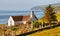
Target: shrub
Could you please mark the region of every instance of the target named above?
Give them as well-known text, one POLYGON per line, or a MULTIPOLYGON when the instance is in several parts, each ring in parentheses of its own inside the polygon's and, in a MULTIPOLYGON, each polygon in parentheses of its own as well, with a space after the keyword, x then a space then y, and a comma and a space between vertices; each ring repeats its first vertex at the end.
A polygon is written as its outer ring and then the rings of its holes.
POLYGON ((39 27, 40 24, 42 27, 42 23, 37 21, 36 21, 34 22, 33 23, 34 28, 35 27, 39 27))
POLYGON ((17 30, 19 28, 16 27, 14 28, 11 29, 13 30, 17 30))

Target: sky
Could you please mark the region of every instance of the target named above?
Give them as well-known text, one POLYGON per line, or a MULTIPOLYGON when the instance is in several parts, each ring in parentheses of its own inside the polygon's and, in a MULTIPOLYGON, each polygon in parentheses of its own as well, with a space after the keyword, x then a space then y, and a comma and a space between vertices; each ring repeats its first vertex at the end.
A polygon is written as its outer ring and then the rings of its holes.
POLYGON ((56 3, 60 3, 60 0, 0 0, 0 10, 12 11, 16 11, 25 10, 29 10, 33 7, 42 5, 46 5, 56 3))

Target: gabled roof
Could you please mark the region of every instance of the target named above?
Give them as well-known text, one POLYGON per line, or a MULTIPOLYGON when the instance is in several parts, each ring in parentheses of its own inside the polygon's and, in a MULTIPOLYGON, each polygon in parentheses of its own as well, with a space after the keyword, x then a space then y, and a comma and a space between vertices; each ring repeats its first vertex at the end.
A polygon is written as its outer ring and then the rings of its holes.
POLYGON ((34 13, 34 11, 31 11, 32 16, 37 20, 38 20, 38 19, 34 13))
POLYGON ((30 19, 30 15, 25 15, 27 16, 10 16, 12 17, 14 21, 28 21, 30 19))
POLYGON ((36 18, 37 21, 38 19, 36 16, 36 15, 33 16, 36 18))
POLYGON ((32 11, 30 15, 26 15, 22 16, 24 15, 20 16, 10 16, 12 17, 14 21, 30 21, 31 19, 31 14, 33 18, 34 19, 38 20, 38 18, 34 15, 34 11, 32 11))

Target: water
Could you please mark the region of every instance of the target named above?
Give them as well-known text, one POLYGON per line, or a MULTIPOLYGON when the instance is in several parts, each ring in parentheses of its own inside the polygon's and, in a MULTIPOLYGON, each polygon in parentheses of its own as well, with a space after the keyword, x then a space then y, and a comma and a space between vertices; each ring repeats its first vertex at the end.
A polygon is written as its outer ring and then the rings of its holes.
MULTIPOLYGON (((28 11, 0 11, 0 24, 6 24, 7 23, 10 16, 21 15, 28 15, 32 12, 28 11)), ((40 11, 36 11, 34 12, 38 19, 43 17, 44 16, 44 12, 40 11)))

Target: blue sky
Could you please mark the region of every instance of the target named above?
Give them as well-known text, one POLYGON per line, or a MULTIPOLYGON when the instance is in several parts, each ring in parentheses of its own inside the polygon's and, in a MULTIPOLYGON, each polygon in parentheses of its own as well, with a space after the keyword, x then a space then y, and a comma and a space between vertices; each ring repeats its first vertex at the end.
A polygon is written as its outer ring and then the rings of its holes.
POLYGON ((60 2, 60 0, 0 0, 0 10, 6 10, 13 11, 26 10, 31 10, 29 9, 35 6, 45 5, 49 4, 58 3, 60 2))

